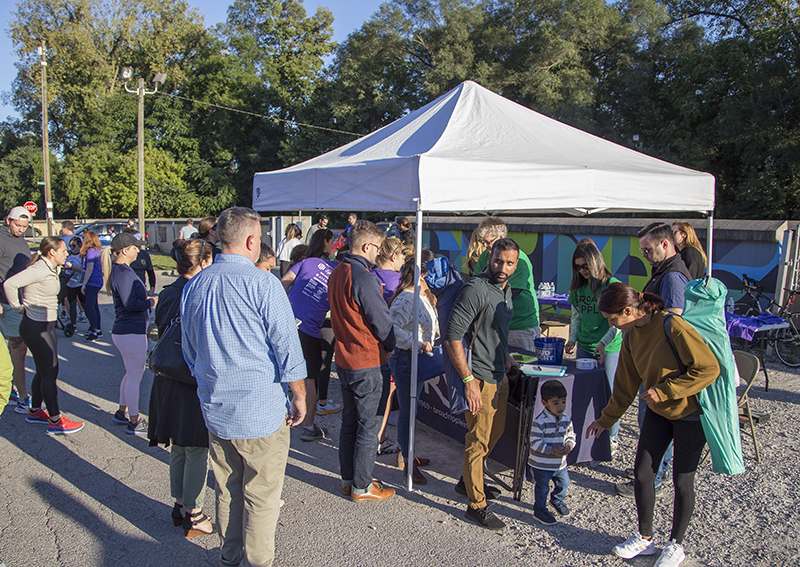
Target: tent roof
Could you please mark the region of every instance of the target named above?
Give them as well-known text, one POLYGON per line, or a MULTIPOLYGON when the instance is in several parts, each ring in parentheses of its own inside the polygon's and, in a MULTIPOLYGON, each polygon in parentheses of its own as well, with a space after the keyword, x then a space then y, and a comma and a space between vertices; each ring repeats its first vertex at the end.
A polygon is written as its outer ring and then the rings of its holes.
POLYGON ((549 118, 494 93, 469 80, 416 111, 358 140, 292 167, 254 175, 253 206, 256 210, 353 210, 416 211, 415 199, 420 198, 422 211, 552 211, 576 214, 604 211, 712 211, 714 207, 714 176, 671 164, 589 134, 549 118))

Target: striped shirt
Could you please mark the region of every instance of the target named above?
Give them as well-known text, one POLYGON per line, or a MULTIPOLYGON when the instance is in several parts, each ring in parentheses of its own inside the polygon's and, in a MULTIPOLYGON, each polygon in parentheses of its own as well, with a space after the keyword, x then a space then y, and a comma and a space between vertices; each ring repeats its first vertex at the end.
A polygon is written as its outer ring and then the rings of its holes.
POLYGON ((552 448, 566 446, 574 447, 576 443, 576 437, 570 417, 565 413, 560 416, 556 416, 546 409, 541 412, 535 419, 531 431, 531 444, 528 462, 530 466, 536 469, 554 471, 561 470, 567 466, 566 456, 558 456, 549 454, 552 448))
POLYGON ((306 378, 307 372, 293 313, 284 289, 277 278, 255 267, 251 260, 239 254, 220 254, 212 265, 195 275, 185 287, 181 301, 182 345, 184 357, 198 384, 198 395, 206 424, 210 432, 222 439, 254 439, 270 436, 279 429, 290 409, 287 397, 288 383, 306 378))

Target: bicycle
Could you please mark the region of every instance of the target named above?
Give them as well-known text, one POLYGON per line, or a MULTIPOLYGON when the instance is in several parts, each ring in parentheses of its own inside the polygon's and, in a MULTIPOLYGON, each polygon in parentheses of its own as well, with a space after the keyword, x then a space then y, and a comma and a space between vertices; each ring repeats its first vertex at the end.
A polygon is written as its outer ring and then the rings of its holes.
POLYGON ((800 288, 786 289, 790 294, 786 305, 780 305, 763 293, 763 287, 758 281, 754 280, 743 274, 742 279, 743 288, 748 300, 736 302, 733 307, 733 313, 737 315, 755 317, 773 307, 777 307, 777 315, 783 319, 789 324, 788 328, 769 331, 764 336, 764 340, 769 344, 774 345, 775 351, 781 362, 790 367, 800 367, 800 312, 796 313, 791 312, 793 304, 799 292, 800 288))

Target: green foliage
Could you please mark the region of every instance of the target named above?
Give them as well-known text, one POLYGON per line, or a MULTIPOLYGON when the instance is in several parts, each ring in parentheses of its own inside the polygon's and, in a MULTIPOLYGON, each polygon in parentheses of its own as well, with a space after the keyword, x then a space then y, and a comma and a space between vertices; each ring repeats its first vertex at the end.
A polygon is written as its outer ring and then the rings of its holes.
POLYGON ((185 0, 19 0, 9 30, 20 58, 11 98, 23 119, 0 125, 0 204, 7 209, 26 199, 41 200, 40 61, 36 53, 41 37, 46 39, 53 198, 57 214, 85 216, 133 216, 137 208, 136 149, 137 97, 125 91, 118 73, 123 66, 134 67, 134 79, 167 72, 167 82, 144 101, 146 215, 158 216, 202 216, 235 204, 250 205, 253 173, 290 166, 355 139, 348 132, 365 134, 386 125, 469 79, 535 110, 651 155, 716 175, 718 217, 791 218, 800 215, 800 83, 797 79, 800 44, 797 2, 790 0, 390 0, 338 47, 332 41, 332 14, 324 7, 309 16, 300 0, 234 0, 225 23, 209 30, 185 0), (317 125, 330 130, 311 129, 300 123, 317 125))

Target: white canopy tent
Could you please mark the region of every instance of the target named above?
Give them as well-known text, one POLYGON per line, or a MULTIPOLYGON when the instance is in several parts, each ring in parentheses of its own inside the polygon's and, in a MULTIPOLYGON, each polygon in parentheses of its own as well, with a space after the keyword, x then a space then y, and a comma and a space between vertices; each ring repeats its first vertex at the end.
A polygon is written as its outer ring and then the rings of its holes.
MULTIPOLYGON (((708 251, 710 275, 712 214, 714 206, 714 176, 671 164, 602 139, 553 120, 494 93, 469 80, 425 106, 360 139, 295 166, 271 172, 256 173, 253 184, 253 209, 261 211, 312 210, 416 211, 417 242, 422 242, 422 212, 475 211, 559 212, 580 215, 602 212, 699 211, 709 215, 708 251)), ((413 463, 413 427, 416 403, 412 403, 411 454, 405 457, 413 463)), ((412 357, 412 381, 416 381, 416 358, 412 357)), ((416 255, 418 270, 421 262, 419 246, 416 255)), ((408 486, 411 490, 411 471, 409 466, 408 486)), ((415 327, 419 314, 415 306, 415 327)))

